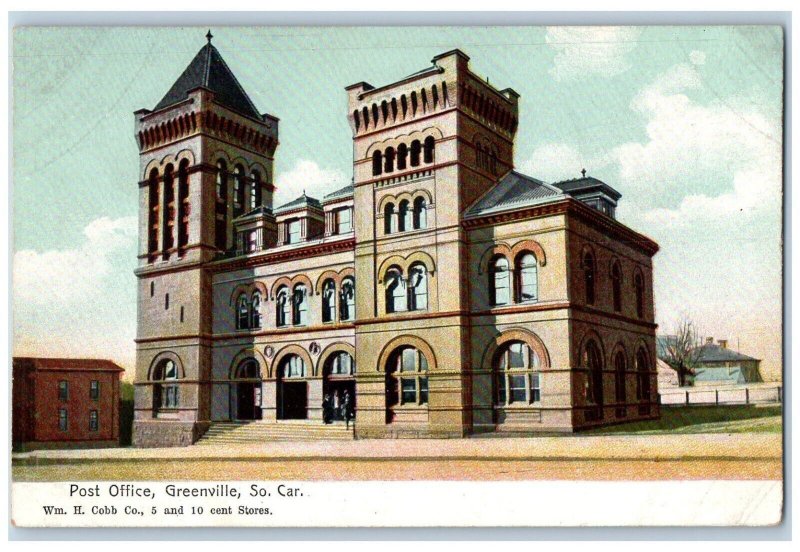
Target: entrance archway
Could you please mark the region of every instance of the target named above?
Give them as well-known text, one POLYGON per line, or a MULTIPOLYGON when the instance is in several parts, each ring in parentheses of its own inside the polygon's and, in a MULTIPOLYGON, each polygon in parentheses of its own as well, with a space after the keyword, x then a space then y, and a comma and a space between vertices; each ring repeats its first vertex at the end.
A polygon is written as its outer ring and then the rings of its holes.
POLYGON ((255 359, 249 358, 242 361, 236 369, 234 376, 235 380, 231 387, 232 399, 232 409, 237 420, 257 420, 262 418, 261 406, 262 402, 262 384, 259 366, 255 359))
POLYGON ((308 383, 307 379, 309 368, 301 356, 294 354, 287 354, 280 362, 278 369, 277 391, 278 409, 278 419, 286 420, 295 419, 308 419, 308 383))
POLYGON ((355 413, 356 404, 355 381, 355 361, 348 351, 337 351, 330 354, 323 365, 323 396, 330 395, 333 403, 333 420, 341 421, 345 419, 345 413, 342 407, 345 394, 349 395, 352 412, 355 413))

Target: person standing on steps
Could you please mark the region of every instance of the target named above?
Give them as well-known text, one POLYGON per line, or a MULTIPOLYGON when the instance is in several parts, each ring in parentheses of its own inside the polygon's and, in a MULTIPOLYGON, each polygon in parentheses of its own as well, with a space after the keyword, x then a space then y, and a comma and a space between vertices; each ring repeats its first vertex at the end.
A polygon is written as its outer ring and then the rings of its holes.
POLYGON ((331 423, 332 414, 333 408, 331 396, 328 392, 324 396, 322 404, 323 416, 323 423, 326 425, 331 423))
POLYGON ((352 419, 353 410, 352 405, 352 400, 348 390, 345 390, 342 401, 342 413, 346 423, 346 427, 349 429, 350 420, 352 419))

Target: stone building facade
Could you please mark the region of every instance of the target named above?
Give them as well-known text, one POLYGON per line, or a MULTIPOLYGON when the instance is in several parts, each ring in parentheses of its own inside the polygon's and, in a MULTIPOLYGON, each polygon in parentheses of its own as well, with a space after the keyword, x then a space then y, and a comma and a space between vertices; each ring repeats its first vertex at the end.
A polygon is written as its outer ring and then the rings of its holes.
POLYGON ((591 176, 550 184, 514 171, 514 144, 520 98, 512 89, 498 90, 469 70, 469 58, 457 49, 434 57, 430 67, 382 88, 362 82, 346 87, 354 156, 352 184, 319 200, 307 195, 273 208, 273 162, 278 144, 278 118, 258 112, 209 39, 156 109, 137 111, 137 136, 140 149, 140 230, 138 278, 139 307, 134 442, 140 446, 192 444, 215 422, 256 419, 269 424, 300 418, 321 424, 323 395, 354 398, 357 437, 457 437, 491 431, 568 432, 596 425, 658 416, 652 258, 659 246, 614 219, 619 193, 591 176))

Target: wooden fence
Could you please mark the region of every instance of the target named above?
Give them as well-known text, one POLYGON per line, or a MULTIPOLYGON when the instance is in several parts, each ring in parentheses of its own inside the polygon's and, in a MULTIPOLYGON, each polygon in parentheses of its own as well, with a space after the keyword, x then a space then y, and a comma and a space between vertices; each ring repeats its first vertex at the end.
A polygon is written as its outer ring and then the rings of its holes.
POLYGON ((660 396, 660 404, 664 406, 723 405, 780 404, 783 398, 781 385, 762 385, 708 388, 702 387, 682 388, 663 392, 660 396))

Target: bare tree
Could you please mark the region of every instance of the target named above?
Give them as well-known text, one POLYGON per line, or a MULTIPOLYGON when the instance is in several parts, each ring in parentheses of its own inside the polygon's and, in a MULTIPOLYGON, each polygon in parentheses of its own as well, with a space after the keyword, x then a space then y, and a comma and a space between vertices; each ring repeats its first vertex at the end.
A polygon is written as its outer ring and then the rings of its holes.
POLYGON ((687 315, 683 315, 674 325, 674 334, 667 337, 665 341, 663 361, 677 372, 680 387, 686 385, 688 376, 695 374, 695 370, 702 352, 700 346, 702 345, 700 333, 695 323, 687 315))

